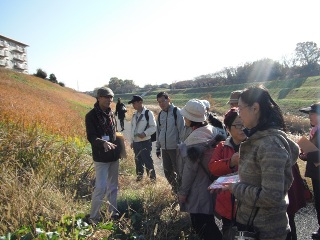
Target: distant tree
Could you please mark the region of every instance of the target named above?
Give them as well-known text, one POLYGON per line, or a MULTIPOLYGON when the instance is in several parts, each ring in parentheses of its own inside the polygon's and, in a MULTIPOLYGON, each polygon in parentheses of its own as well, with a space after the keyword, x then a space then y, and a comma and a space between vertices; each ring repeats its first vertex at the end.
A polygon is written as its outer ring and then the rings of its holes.
POLYGON ((123 81, 123 84, 121 88, 122 91, 120 92, 125 93, 129 93, 134 91, 138 86, 136 86, 133 80, 127 80, 127 79, 123 81))
POLYGON ((116 77, 112 77, 111 79, 110 77, 109 83, 106 85, 105 86, 110 88, 116 93, 129 93, 134 91, 138 86, 136 85, 135 84, 133 80, 123 80, 116 77))
POLYGON ((116 78, 118 77, 113 77, 111 78, 110 79, 108 85, 109 89, 110 88, 114 91, 116 91, 116 89, 121 88, 121 81, 123 80, 116 78))
POLYGON ((65 84, 62 82, 57 83, 62 87, 65 87, 65 84))
POLYGON ((169 88, 170 87, 169 84, 165 83, 161 84, 158 86, 161 88, 169 88))
POLYGON ((51 75, 50 73, 49 80, 50 81, 54 83, 58 83, 56 76, 52 73, 51 75))
POLYGON ((46 79, 47 75, 47 73, 40 68, 38 70, 37 68, 37 73, 34 74, 34 76, 36 76, 40 78, 46 79))
POLYGON ((295 50, 296 56, 297 61, 302 65, 311 65, 319 62, 320 56, 320 49, 318 48, 316 43, 312 42, 300 42, 302 43, 297 43, 295 50))
POLYGON ((296 66, 296 73, 300 75, 301 76, 306 76, 319 75, 320 73, 320 66, 318 62, 319 62, 320 58, 320 49, 318 48, 316 43, 312 42, 300 42, 302 43, 297 43, 295 51, 296 59, 299 66, 296 66))
POLYGON ((153 85, 151 84, 146 84, 145 86, 144 84, 144 89, 152 89, 153 87, 153 85))

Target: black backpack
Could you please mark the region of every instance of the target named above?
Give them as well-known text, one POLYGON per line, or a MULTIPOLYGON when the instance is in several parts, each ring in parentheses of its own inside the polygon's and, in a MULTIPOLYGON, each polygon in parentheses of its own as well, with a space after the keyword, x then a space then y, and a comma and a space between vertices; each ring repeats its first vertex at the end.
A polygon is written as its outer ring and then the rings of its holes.
MULTIPOLYGON (((149 115, 149 110, 147 110, 149 109, 145 110, 145 117, 147 121, 147 125, 145 129, 146 130, 149 126, 149 117, 148 113, 149 115)), ((155 142, 156 140, 156 132, 154 132, 151 136, 151 142, 155 142)))

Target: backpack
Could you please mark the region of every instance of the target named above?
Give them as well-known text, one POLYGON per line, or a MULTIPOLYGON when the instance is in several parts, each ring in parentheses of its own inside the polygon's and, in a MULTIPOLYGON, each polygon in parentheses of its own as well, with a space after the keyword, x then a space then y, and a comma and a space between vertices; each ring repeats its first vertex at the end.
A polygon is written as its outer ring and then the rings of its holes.
MULTIPOLYGON (((147 125, 145 129, 146 130, 148 128, 149 124, 149 117, 148 113, 149 115, 149 111, 147 108, 145 111, 145 117, 147 121, 147 125)), ((154 132, 151 136, 151 142, 155 142, 156 140, 156 132, 154 132)))
POLYGON ((211 182, 215 181, 218 177, 214 175, 203 165, 202 161, 203 155, 206 150, 215 149, 217 144, 221 141, 224 140, 223 137, 219 133, 215 138, 208 141, 203 144, 202 142, 202 146, 203 145, 201 148, 193 147, 189 147, 187 150, 187 154, 190 159, 197 159, 199 165, 203 170, 206 174, 211 182))

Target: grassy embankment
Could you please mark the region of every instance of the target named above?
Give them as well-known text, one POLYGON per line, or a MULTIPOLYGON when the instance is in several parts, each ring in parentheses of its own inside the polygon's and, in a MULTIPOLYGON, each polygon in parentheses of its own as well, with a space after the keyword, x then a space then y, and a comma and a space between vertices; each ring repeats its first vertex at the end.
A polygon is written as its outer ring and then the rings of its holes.
POLYGON ((92 183, 94 179, 90 146, 85 138, 84 116, 93 105, 96 100, 91 97, 35 77, 0 69, 0 165, 1 169, 0 182, 0 233, 1 239, 18 239, 22 236, 26 236, 30 239, 36 237, 44 239, 46 235, 50 239, 59 238, 70 239, 85 238, 98 239, 103 236, 116 239, 127 239, 142 235, 149 239, 154 236, 160 239, 164 239, 170 236, 180 235, 180 229, 188 231, 189 225, 177 210, 174 198, 166 181, 159 176, 156 186, 146 180, 139 184, 135 183, 133 152, 128 148, 128 159, 121 160, 120 171, 119 211, 124 215, 120 221, 112 222, 106 216, 102 224, 94 228, 85 224, 82 220, 89 211, 90 205, 90 195, 92 191, 92 183))
MULTIPOLYGON (((133 152, 128 148, 128 160, 121 160, 120 171, 119 211, 125 214, 121 220, 116 222, 110 222, 107 215, 104 223, 94 228, 81 221, 90 208, 90 195, 92 190, 93 174, 91 154, 91 149, 85 138, 84 116, 96 100, 91 97, 35 77, 0 69, 0 160, 1 166, 0 187, 0 235, 6 235, 5 239, 9 239, 9 233, 18 238, 27 234, 31 238, 36 236, 40 237, 46 235, 53 238, 59 234, 60 238, 70 239, 85 238, 97 239, 102 236, 111 238, 126 239, 141 235, 148 239, 169 239, 190 234, 189 223, 185 214, 179 213, 175 200, 166 181, 159 176, 156 186, 146 180, 139 184, 135 183, 133 152), (36 235, 37 230, 45 233, 36 235)), ((282 96, 278 102, 292 109, 311 104, 315 98, 320 99, 314 93, 319 85, 319 78, 309 78, 302 81, 289 91, 285 82, 273 83, 278 87, 273 89, 268 86, 273 96, 282 96)), ((176 90, 171 94, 174 101, 181 107, 189 98, 208 98, 217 109, 223 109, 231 91, 241 86, 229 86, 224 89, 220 88, 208 89, 176 90)), ((298 127, 307 129, 308 125, 305 119, 293 116, 292 120, 298 127)), ((146 104, 154 104, 155 92, 145 96, 146 104)), ((131 94, 122 96, 125 102, 131 98, 131 94)))

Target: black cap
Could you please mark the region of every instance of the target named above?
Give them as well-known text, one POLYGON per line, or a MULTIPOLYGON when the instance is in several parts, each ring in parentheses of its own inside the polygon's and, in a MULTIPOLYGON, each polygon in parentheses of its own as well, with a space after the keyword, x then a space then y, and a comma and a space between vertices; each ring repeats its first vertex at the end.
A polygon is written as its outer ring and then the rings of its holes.
POLYGON ((309 107, 307 107, 299 109, 299 111, 305 113, 310 114, 308 113, 313 112, 319 114, 320 114, 320 103, 316 103, 314 104, 313 104, 309 107))
POLYGON ((143 98, 142 97, 138 95, 134 95, 130 101, 127 103, 129 104, 139 101, 143 101, 143 98))

